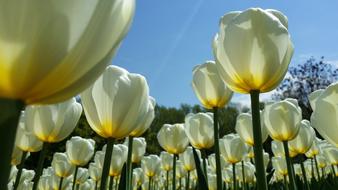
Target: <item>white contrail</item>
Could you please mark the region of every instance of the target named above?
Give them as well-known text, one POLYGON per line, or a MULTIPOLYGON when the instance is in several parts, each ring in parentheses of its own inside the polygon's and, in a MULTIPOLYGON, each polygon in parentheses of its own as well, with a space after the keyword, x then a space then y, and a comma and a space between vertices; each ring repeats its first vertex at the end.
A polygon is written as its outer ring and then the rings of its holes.
POLYGON ((154 76, 151 81, 152 85, 150 86, 153 86, 159 80, 157 80, 160 75, 166 67, 168 64, 170 59, 174 53, 176 49, 180 43, 186 32, 189 28, 196 15, 200 9, 201 5, 203 4, 204 0, 198 0, 196 4, 194 6, 191 13, 187 19, 184 23, 184 25, 181 29, 176 37, 173 41, 170 48, 169 49, 163 58, 162 61, 159 62, 159 66, 154 76))

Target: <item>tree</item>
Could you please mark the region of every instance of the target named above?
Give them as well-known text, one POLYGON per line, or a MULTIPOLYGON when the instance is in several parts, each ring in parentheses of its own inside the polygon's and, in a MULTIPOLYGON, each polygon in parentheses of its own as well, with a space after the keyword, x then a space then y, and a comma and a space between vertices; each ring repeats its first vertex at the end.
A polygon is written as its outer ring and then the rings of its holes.
POLYGON ((324 57, 321 57, 318 61, 314 57, 310 57, 306 62, 289 68, 287 76, 281 84, 277 89, 276 93, 273 95, 273 99, 278 100, 288 98, 292 98, 297 99, 302 110, 303 118, 309 120, 312 112, 312 110, 309 103, 308 96, 310 93, 316 90, 325 88, 332 83, 338 80, 338 68, 335 66, 324 61, 324 57))

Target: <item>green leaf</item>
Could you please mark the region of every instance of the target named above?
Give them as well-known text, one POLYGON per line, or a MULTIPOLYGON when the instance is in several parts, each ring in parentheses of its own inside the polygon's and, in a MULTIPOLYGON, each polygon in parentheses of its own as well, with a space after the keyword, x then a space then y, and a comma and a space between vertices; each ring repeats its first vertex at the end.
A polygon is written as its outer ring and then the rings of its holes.
POLYGON ((119 190, 125 190, 126 186, 126 177, 127 173, 126 162, 123 166, 122 170, 119 184, 118 189, 119 190))
POLYGON ((198 179, 198 189, 203 190, 209 189, 208 188, 208 187, 206 179, 204 173, 203 173, 199 157, 195 149, 196 148, 193 148, 193 152, 196 168, 198 179))

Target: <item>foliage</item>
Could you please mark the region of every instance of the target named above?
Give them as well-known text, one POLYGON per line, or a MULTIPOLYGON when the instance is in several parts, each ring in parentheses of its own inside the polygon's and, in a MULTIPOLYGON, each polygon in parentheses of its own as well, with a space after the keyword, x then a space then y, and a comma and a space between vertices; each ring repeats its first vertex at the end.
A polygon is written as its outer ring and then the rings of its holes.
POLYGON ((299 105, 302 109, 303 118, 309 120, 312 112, 307 96, 312 92, 319 89, 323 89, 332 83, 338 80, 338 68, 333 65, 326 62, 322 56, 318 61, 314 57, 310 57, 306 62, 289 68, 287 76, 281 84, 276 90, 277 91, 273 96, 274 99, 279 100, 287 98, 293 98, 298 99, 299 105))

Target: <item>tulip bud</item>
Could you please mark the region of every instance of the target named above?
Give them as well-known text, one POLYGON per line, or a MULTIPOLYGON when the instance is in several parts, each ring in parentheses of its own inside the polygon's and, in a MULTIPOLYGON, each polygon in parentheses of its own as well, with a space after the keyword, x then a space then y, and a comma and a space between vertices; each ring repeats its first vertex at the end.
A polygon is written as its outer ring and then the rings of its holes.
POLYGON ((294 171, 296 175, 301 176, 302 176, 301 165, 299 164, 293 164, 294 171))
POLYGON ((163 126, 158 133, 157 136, 158 141, 162 148, 168 152, 172 154, 179 154, 185 151, 185 150, 189 143, 189 141, 185 132, 184 128, 184 124, 176 124, 172 125, 168 124, 164 124, 163 126))
POLYGON ((32 181, 33 178, 35 174, 35 171, 33 170, 28 170, 24 168, 23 167, 21 176, 20 181, 20 183, 23 183, 25 181, 32 181))
POLYGON ((13 164, 10 171, 9 180, 10 181, 14 181, 16 177, 18 170, 16 166, 14 165, 13 164))
POLYGON ((233 94, 233 93, 226 85, 219 75, 214 61, 208 61, 201 65, 197 65, 193 70, 193 78, 192 85, 195 93, 198 98, 204 107, 208 109, 211 109, 215 107, 221 108, 225 106, 230 100, 233 94))
POLYGON ((79 166, 83 166, 87 164, 92 157, 94 153, 95 145, 95 141, 91 139, 85 139, 78 136, 75 136, 68 140, 66 144, 66 153, 69 160, 73 165, 79 166))
POLYGON ((325 168, 327 165, 327 161, 325 157, 322 155, 320 154, 316 156, 317 161, 319 169, 320 168, 325 168))
POLYGON ((78 171, 75 182, 77 184, 81 184, 83 183, 88 179, 89 175, 88 169, 84 168, 78 168, 78 171))
POLYGON ((82 105, 76 102, 75 98, 70 99, 70 100, 60 103, 52 105, 38 106, 29 106, 26 108, 25 115, 26 120, 25 124, 27 125, 28 130, 35 134, 35 136, 43 142, 54 143, 64 140, 74 129, 80 117, 82 112, 82 105))
POLYGON ((208 176, 208 189, 211 190, 217 190, 217 182, 216 175, 214 174, 207 174, 208 176))
POLYGON ((213 118, 213 114, 211 113, 199 113, 195 114, 189 113, 185 118, 185 131, 190 143, 194 148, 201 149, 206 149, 211 148, 214 144, 213 118))
POLYGON ((109 66, 102 75, 98 78, 96 82, 85 91, 81 93, 81 97, 86 117, 90 126, 96 133, 105 138, 110 138, 121 139, 128 136, 131 132, 137 128, 144 119, 149 109, 149 89, 145 78, 138 74, 130 73, 124 69, 116 66, 109 66))
POLYGON ((74 167, 70 162, 66 154, 67 153, 54 153, 52 162, 51 164, 55 172, 55 173, 58 177, 62 177, 64 178, 69 176, 73 173, 74 169, 74 167))
MULTIPOLYGON (((253 183, 255 179, 255 166, 249 162, 244 162, 244 174, 245 182, 248 183, 253 183)), ((238 179, 243 183, 242 165, 239 165, 239 167, 236 167, 236 172, 238 175, 238 179)))
POLYGON ((232 183, 233 178, 233 174, 232 169, 231 167, 227 167, 223 169, 222 172, 223 180, 227 183, 232 183))
POLYGON ((286 163, 285 158, 277 156, 278 157, 272 157, 272 165, 277 172, 281 175, 285 175, 284 176, 288 174, 287 166, 286 163))
MULTIPOLYGON (((147 145, 146 140, 142 137, 138 137, 140 138, 133 138, 132 158, 132 162, 135 163, 139 163, 141 160, 146 151, 146 147, 147 145)), ((128 146, 129 140, 128 142, 127 138, 124 144, 127 146, 128 146)))
POLYGON ((17 189, 21 190, 22 188, 22 190, 27 189, 32 189, 33 185, 33 182, 31 181, 25 180, 23 181, 19 183, 21 184, 19 184, 17 189))
POLYGON ((0 47, 1 51, 0 76, 0 97, 5 98, 23 100, 26 104, 45 103, 54 103, 65 100, 77 94, 83 90, 95 80, 111 62, 111 60, 128 30, 134 14, 135 0, 99 1, 77 1, 73 2, 67 1, 45 1, 39 2, 35 1, 25 5, 19 0, 14 0, 1 6, 0 10, 4 15, 0 20, 2 31, 0 35, 1 40, 0 47), (11 18, 10 22, 7 18, 11 18))
POLYGON ((144 180, 143 176, 143 172, 142 168, 137 168, 133 169, 133 182, 134 180, 137 187, 141 186, 144 180))
POLYGON ((42 148, 42 141, 39 140, 26 126, 25 121, 26 123, 25 114, 23 110, 21 113, 21 114, 17 130, 15 142, 15 145, 23 151, 28 152, 37 152, 41 150, 42 148))
POLYGON ((126 145, 120 144, 116 145, 114 145, 113 150, 110 167, 109 175, 112 176, 116 176, 120 175, 122 169, 125 162, 126 162, 127 158, 127 153, 128 149, 126 145))
MULTIPOLYGON (((254 146, 253 130, 252 123, 252 118, 251 114, 247 113, 243 113, 239 114, 236 120, 236 124, 235 129, 236 131, 244 142, 251 146, 254 146)), ((261 125, 262 143, 265 142, 268 137, 268 134, 263 122, 262 121, 261 125)), ((261 117, 263 117, 262 111, 261 113, 261 117)))
POLYGON ((226 160, 230 163, 233 164, 241 161, 243 158, 248 149, 244 142, 241 139, 238 134, 227 134, 229 135, 225 135, 221 140, 220 138, 220 150, 221 154, 224 158, 226 160))
MULTIPOLYGON (((13 149, 11 157, 11 164, 15 166, 19 165, 21 162, 22 157, 23 155, 23 151, 19 148, 15 146, 13 149)), ((27 154, 26 158, 29 157, 29 154, 27 154)))
POLYGON ((90 178, 97 182, 100 181, 102 173, 102 168, 100 167, 99 166, 97 163, 90 163, 88 169, 89 174, 90 178))
POLYGON ((185 177, 187 173, 186 171, 187 171, 184 166, 184 165, 181 160, 177 160, 176 163, 176 177, 179 179, 185 177))
POLYGON ((266 169, 267 169, 269 161, 270 161, 270 155, 268 153, 264 152, 263 153, 263 160, 265 168, 266 169))
POLYGON ((330 145, 327 145, 323 147, 322 146, 323 154, 328 162, 332 165, 338 165, 338 148, 333 145, 329 144, 330 145))
MULTIPOLYGON (((196 168, 193 152, 193 150, 191 146, 188 146, 186 150, 182 153, 179 156, 179 160, 182 162, 183 166, 184 169, 189 172, 195 169, 196 168)), ((199 150, 196 150, 196 151, 200 158, 201 156, 201 154, 199 150)))
POLYGON ((160 155, 161 162, 161 166, 163 170, 168 171, 170 171, 171 170, 173 166, 173 161, 172 163, 173 158, 173 155, 168 153, 169 152, 162 151, 160 155))
POLYGON ((248 152, 246 156, 248 156, 246 157, 250 159, 254 158, 254 151, 252 146, 249 146, 248 148, 248 152))
MULTIPOLYGON (((272 141, 271 144, 271 148, 273 153, 275 157, 285 157, 284 146, 283 148, 283 143, 278 141, 272 141)), ((293 151, 290 149, 289 148, 289 153, 290 157, 294 157, 297 156, 297 153, 293 151)))
POLYGON ((319 138, 315 137, 310 149, 305 153, 306 157, 311 158, 312 158, 320 153, 319 145, 321 141, 319 138))
POLYGON ((315 132, 313 128, 311 127, 310 122, 306 120, 302 120, 299 124, 299 131, 297 137, 292 140, 288 142, 289 144, 290 151, 295 152, 299 154, 304 154, 311 148, 313 141, 315 137, 315 132))
POLYGON ((93 180, 89 179, 87 179, 84 183, 80 184, 79 189, 82 190, 91 190, 95 188, 95 185, 93 180))
POLYGON ((285 100, 271 104, 267 105, 264 112, 264 122, 268 132, 272 139, 280 141, 288 141, 294 139, 298 133, 300 125, 298 124, 301 122, 302 116, 301 108, 298 105, 297 100, 293 99, 285 99, 285 100))
MULTIPOLYGON (((304 161, 304 165, 305 169, 308 179, 312 179, 312 174, 315 173, 316 173, 315 168, 315 166, 310 159, 308 159, 304 161)), ((317 177, 317 175, 314 176, 317 177)))
POLYGON ((329 85, 325 90, 316 91, 310 94, 309 98, 311 106, 314 111, 311 117, 311 122, 314 127, 319 132, 322 137, 331 143, 338 147, 338 119, 337 115, 338 109, 337 101, 338 97, 338 82, 329 85))
POLYGON ((98 167, 102 169, 103 167, 104 160, 105 154, 105 152, 103 151, 96 151, 95 154, 94 159, 95 165, 96 163, 98 167))
MULTIPOLYGON (((51 175, 49 178, 49 179, 48 183, 52 183, 49 185, 51 186, 50 189, 59 189, 60 182, 61 178, 55 175, 51 175)), ((61 189, 62 190, 67 190, 68 187, 70 187, 72 176, 64 178, 63 179, 61 189)))
POLYGON ((46 190, 53 189, 52 184, 52 182, 51 175, 42 175, 39 180, 38 189, 41 190, 46 190))
POLYGON ((50 176, 54 174, 54 170, 53 167, 49 166, 51 167, 44 168, 43 171, 42 175, 46 175, 50 176))
POLYGON ((265 10, 258 8, 251 8, 241 12, 231 12, 225 15, 221 18, 219 31, 214 40, 213 45, 213 50, 216 61, 217 68, 222 78, 232 91, 243 93, 249 93, 253 90, 258 90, 261 92, 267 92, 276 88, 283 78, 286 73, 293 54, 293 46, 288 32, 287 19, 281 12, 274 10, 265 10))
POLYGON ((198 171, 194 170, 190 173, 190 175, 193 181, 197 180, 198 179, 197 172, 198 171))
MULTIPOLYGON (((216 172, 216 166, 215 153, 212 154, 211 153, 208 157, 208 159, 209 165, 210 165, 213 172, 216 172)), ((230 163, 228 162, 224 159, 220 159, 221 164, 221 168, 223 168, 227 167, 230 163)))
POLYGON ((146 176, 151 177, 155 176, 159 171, 161 161, 159 157, 156 155, 150 155, 142 158, 141 162, 141 166, 143 171, 146 176))

